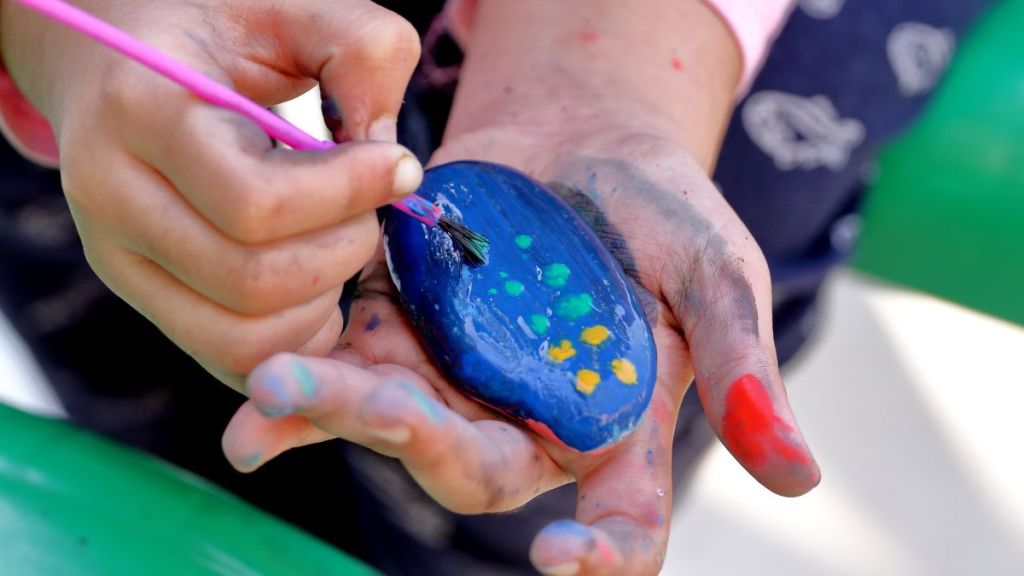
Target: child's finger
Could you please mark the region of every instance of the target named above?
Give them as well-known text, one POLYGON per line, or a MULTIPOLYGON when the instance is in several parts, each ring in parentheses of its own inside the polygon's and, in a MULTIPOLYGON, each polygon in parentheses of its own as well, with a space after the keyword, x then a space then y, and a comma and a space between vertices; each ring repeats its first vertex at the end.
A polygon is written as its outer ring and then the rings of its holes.
POLYGON ((368 139, 394 142, 396 138, 396 122, 407 86, 420 55, 420 39, 414 27, 404 18, 372 2, 363 1, 303 0, 278 23, 279 35, 282 47, 303 70, 303 74, 320 79, 322 91, 340 107, 346 133, 356 140, 368 139))
POLYGON ((143 159, 165 175, 195 209, 231 239, 246 243, 260 243, 330 227, 405 197, 417 188, 422 178, 422 167, 412 154, 403 147, 388 143, 351 143, 329 150, 311 152, 272 148, 267 137, 259 128, 233 113, 194 101, 181 115, 168 115, 175 125, 162 136, 126 135, 132 146, 143 159))
MULTIPOLYGON (((278 355, 250 374, 247 390, 254 404, 267 418, 283 418, 298 414, 328 433, 400 459, 419 484, 441 504, 461 514, 501 511, 518 507, 540 493, 567 482, 570 477, 551 460, 531 435, 508 423, 492 420, 470 422, 441 403, 426 383, 410 370, 399 378, 393 366, 386 373, 329 358, 303 358, 293 355, 278 355)), ((267 438, 265 447, 258 438, 250 438, 242 449, 234 448, 234 454, 277 454, 281 445, 281 438, 267 438)), ((237 445, 239 426, 228 429, 224 445, 237 445)), ((306 442, 301 429, 288 444, 294 447, 306 442)))
POLYGON ((737 460, 763 485, 780 495, 797 496, 815 487, 820 479, 819 469, 799 429, 789 404, 777 364, 772 331, 771 282, 764 258, 747 233, 744 241, 728 241, 716 231, 710 229, 701 254, 689 253, 679 260, 690 264, 669 268, 665 285, 673 312, 681 324, 691 351, 699 394, 712 428, 737 460))
POLYGON ((291 448, 322 442, 334 437, 317 427, 304 417, 297 415, 286 416, 272 419, 264 415, 252 400, 244 403, 231 419, 222 438, 222 449, 229 462, 240 472, 251 472, 291 448))
MULTIPOLYGON (((658 418, 649 413, 642 425, 625 443, 614 448, 598 466, 579 475, 576 520, 562 520, 550 524, 539 533, 531 547, 531 560, 540 573, 561 576, 576 574, 618 576, 656 574, 661 567, 667 542, 671 512, 671 467, 672 417, 661 423, 658 418)), ((661 393, 652 400, 652 412, 669 415, 674 402, 668 400, 668 394, 661 393)))
POLYGON ((375 214, 369 213, 326 229, 275 242, 255 245, 242 244, 226 237, 191 208, 161 175, 134 159, 126 158, 120 171, 102 174, 94 185, 106 189, 111 201, 104 209, 110 212, 107 219, 119 222, 120 228, 105 230, 107 236, 152 260, 199 293, 234 312, 251 315, 269 314, 300 305, 341 286, 375 253, 379 237, 379 229, 375 214))
MULTIPOLYGON (((202 364, 232 379, 249 373, 259 362, 282 350, 300 350, 315 338, 326 341, 335 341, 340 327, 337 304, 341 289, 332 290, 304 304, 267 316, 248 316, 235 313, 209 300, 182 283, 157 264, 139 255, 108 246, 94 247, 90 249, 90 262, 103 280, 111 289, 144 315, 175 343, 202 364), (328 324, 336 332, 327 339, 321 333, 328 324)), ((308 353, 327 353, 328 349, 308 353)))

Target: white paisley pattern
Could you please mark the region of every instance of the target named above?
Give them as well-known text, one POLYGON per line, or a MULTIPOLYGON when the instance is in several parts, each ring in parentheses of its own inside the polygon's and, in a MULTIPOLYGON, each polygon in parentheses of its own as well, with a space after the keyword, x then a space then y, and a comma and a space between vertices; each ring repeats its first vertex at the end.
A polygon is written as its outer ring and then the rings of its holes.
POLYGON ((753 94, 748 98, 741 111, 742 123, 753 142, 764 152, 771 157, 778 168, 785 171, 797 168, 808 170, 823 167, 836 171, 846 168, 852 150, 865 139, 865 126, 858 120, 841 118, 831 101, 823 95, 804 97, 777 91, 766 90, 753 94))
POLYGON ((844 5, 846 0, 799 0, 799 6, 804 13, 810 17, 821 20, 825 20, 833 18, 838 15, 844 5))
POLYGON ((890 63, 897 79, 900 91, 904 96, 916 96, 927 92, 934 87, 947 67, 952 56, 956 40, 954 33, 948 29, 938 28, 919 22, 904 22, 894 27, 887 38, 887 52, 890 63))

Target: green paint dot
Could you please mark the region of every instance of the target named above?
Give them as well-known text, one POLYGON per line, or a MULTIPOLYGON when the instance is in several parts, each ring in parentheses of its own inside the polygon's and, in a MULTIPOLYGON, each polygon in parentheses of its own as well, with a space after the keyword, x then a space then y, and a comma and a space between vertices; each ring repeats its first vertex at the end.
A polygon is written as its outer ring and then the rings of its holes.
POLYGON ((505 279, 509 277, 509 275, 507 272, 501 271, 503 272, 499 272, 499 277, 503 279, 505 279))
POLYGON ((537 335, 541 335, 546 334, 550 326, 550 320, 544 315, 535 314, 530 316, 529 324, 532 331, 537 335))
POLYGON ((492 288, 487 291, 489 295, 496 295, 498 292, 498 290, 493 288, 492 288))
POLYGON ((314 398, 317 394, 319 389, 319 385, 312 373, 306 364, 295 360, 291 362, 292 374, 296 380, 304 396, 308 399, 314 398))
POLYGON ((556 306, 556 312, 561 317, 570 320, 575 320, 590 313, 592 309, 592 297, 588 294, 578 294, 563 297, 558 300, 556 306))
POLYGON ((515 281, 507 281, 504 285, 505 290, 509 295, 513 296, 517 296, 521 295, 525 288, 523 284, 519 282, 515 281))
POLYGON ((570 272, 568 266, 562 263, 554 263, 544 268, 543 273, 543 281, 550 286, 558 288, 565 286, 570 272))
POLYGON ((517 235, 514 240, 517 246, 522 249, 528 249, 532 244, 532 238, 527 235, 517 235))

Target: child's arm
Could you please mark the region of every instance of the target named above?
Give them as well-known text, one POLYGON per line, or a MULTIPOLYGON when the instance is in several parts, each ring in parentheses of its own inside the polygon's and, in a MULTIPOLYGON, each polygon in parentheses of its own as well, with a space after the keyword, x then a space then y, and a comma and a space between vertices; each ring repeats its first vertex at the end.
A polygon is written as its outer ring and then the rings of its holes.
MULTIPOLYGON (((333 347, 343 323, 336 303, 344 281, 361 268, 377 248, 378 230, 374 209, 414 190, 422 174, 418 161, 394 143, 396 118, 407 83, 419 55, 419 40, 413 28, 400 17, 366 0, 320 0, 229 2, 213 0, 183 3, 136 0, 84 0, 76 4, 267 106, 298 95, 320 80, 342 109, 348 134, 359 142, 317 154, 275 149, 259 128, 234 114, 203 103, 183 89, 119 55, 7 0, 1 5, 0 36, 4 64, 20 90, 51 124, 58 145, 64 188, 91 265, 103 280, 216 376, 235 387, 257 362, 280 350, 324 353, 333 347)), ((5 91, 5 118, 24 118, 12 113, 13 90, 5 91)), ((16 140, 31 148, 27 132, 9 122, 16 140)))
POLYGON ((579 454, 521 429, 496 422, 486 409, 462 395, 434 370, 393 299, 381 297, 393 288, 382 263, 363 280, 363 298, 354 305, 356 325, 374 328, 348 331, 330 359, 279 357, 260 366, 247 381, 253 398, 236 415, 225 434, 224 450, 237 467, 248 471, 289 448, 337 435, 400 459, 419 484, 443 505, 462 513, 509 511, 535 496, 575 478, 579 493, 575 517, 548 525, 533 542, 532 560, 543 574, 655 575, 663 561, 671 515, 672 447, 679 404, 694 377, 711 426, 742 464, 770 489, 792 497, 815 486, 820 474, 787 402, 773 347, 771 282, 762 252, 708 177, 744 67, 731 30, 699 0, 480 0, 465 46, 467 55, 444 143, 431 162, 476 158, 511 165, 546 183, 583 212, 645 294, 659 355, 655 394, 640 426, 620 443, 601 452, 579 454))
MULTIPOLYGON (((667 535, 667 526, 650 519, 671 514, 671 506, 654 488, 672 484, 667 458, 646 466, 636 458, 645 442, 655 454, 670 454, 676 412, 693 376, 710 425, 733 454, 766 488, 791 497, 815 487, 820 474, 790 410, 777 364, 772 329, 771 279, 760 248, 709 178, 737 94, 760 62, 760 53, 743 34, 758 34, 753 28, 737 35, 718 17, 723 13, 739 16, 740 2, 687 0, 562 0, 556 3, 545 0, 478 0, 459 86, 444 143, 432 163, 469 157, 506 163, 587 200, 600 233, 658 302, 659 389, 647 414, 650 437, 629 439, 635 447, 618 447, 596 466, 600 472, 577 476, 589 502, 580 504, 576 517, 594 539, 608 541, 617 553, 610 565, 598 552, 566 552, 573 537, 557 530, 544 533, 533 544, 537 564, 579 563, 581 574, 655 573, 667 535), (628 477, 635 490, 622 490, 621 478, 628 477), (590 507, 591 498, 606 503, 600 508, 590 507)), ((777 14, 761 32, 760 42, 767 43, 788 9, 786 3, 775 3, 777 14)))

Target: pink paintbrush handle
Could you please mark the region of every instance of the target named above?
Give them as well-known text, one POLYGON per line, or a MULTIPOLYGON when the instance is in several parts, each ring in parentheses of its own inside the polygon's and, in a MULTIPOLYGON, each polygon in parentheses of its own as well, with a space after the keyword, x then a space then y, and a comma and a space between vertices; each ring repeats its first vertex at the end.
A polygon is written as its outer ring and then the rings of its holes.
MULTIPOLYGON (((295 149, 304 150, 326 150, 336 146, 333 142, 318 140, 253 101, 109 24, 61 0, 11 0, 85 35, 113 49, 184 87, 211 104, 239 113, 257 124, 269 135, 295 149)), ((439 207, 416 195, 411 195, 391 205, 428 225, 436 225, 441 214, 439 207)))

